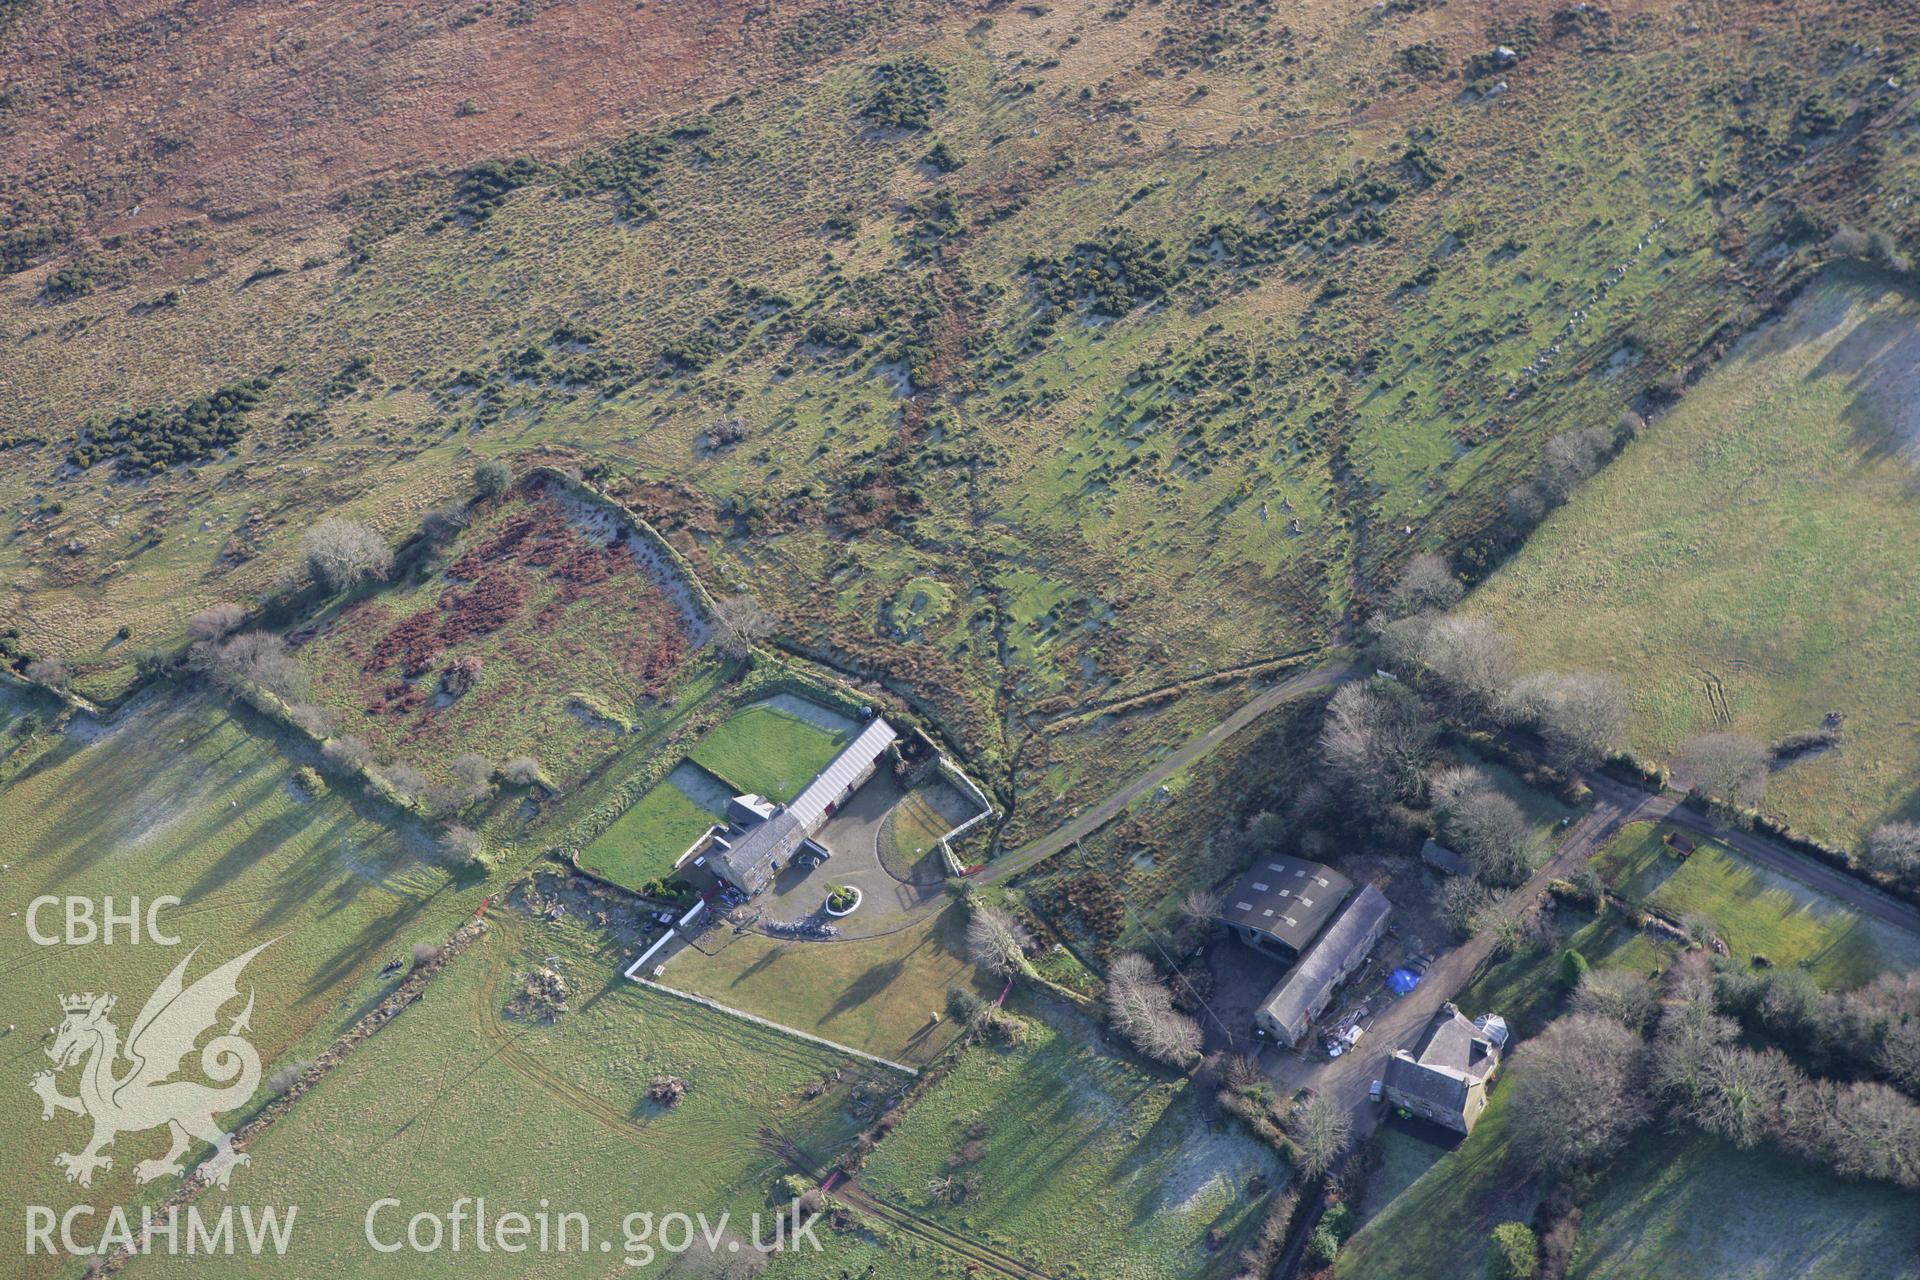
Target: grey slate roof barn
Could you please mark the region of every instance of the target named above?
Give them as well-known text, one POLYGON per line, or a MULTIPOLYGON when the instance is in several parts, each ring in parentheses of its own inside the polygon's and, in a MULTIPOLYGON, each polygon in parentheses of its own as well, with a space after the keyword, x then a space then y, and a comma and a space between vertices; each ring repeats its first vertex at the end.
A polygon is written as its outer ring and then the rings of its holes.
POLYGON ((1297 1044, 1330 1003, 1335 988, 1361 965, 1385 931, 1392 912, 1387 898, 1371 885, 1363 885, 1278 985, 1256 1013, 1256 1022, 1270 1035, 1286 1045, 1297 1044))

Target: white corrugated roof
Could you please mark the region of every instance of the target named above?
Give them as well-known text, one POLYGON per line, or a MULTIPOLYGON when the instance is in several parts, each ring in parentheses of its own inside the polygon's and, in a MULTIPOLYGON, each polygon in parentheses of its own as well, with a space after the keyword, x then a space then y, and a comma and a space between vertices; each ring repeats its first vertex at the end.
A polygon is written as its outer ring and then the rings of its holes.
POLYGON ((827 805, 833 802, 867 770, 897 738, 897 733, 884 718, 876 717, 837 755, 787 808, 811 832, 824 816, 827 805))

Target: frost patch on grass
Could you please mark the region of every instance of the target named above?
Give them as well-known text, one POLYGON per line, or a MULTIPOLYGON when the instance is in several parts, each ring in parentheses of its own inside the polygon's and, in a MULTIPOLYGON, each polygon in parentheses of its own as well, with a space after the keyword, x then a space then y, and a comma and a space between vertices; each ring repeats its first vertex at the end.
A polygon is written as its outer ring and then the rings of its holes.
POLYGON ((1162 1211, 1184 1214, 1206 1213, 1210 1216, 1245 1193, 1246 1180, 1267 1167, 1271 1159, 1257 1142, 1237 1132, 1222 1132, 1191 1135, 1174 1154, 1161 1182, 1159 1205, 1162 1211))

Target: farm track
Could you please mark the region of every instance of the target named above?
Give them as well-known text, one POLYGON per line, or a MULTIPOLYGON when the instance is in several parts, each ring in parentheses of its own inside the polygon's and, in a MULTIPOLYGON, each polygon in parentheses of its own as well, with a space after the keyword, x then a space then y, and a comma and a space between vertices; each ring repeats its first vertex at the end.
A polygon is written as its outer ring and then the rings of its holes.
POLYGON ((1100 801, 1048 835, 995 859, 979 879, 983 882, 999 882, 1026 871, 1093 834, 1169 778, 1200 759, 1278 706, 1344 682, 1356 673, 1352 664, 1341 659, 1300 673, 1265 690, 1100 801))
POLYGON ((851 1180, 836 1187, 833 1193, 861 1212, 878 1219, 893 1228, 951 1254, 974 1268, 1020 1280, 1054 1280, 1050 1276, 995 1248, 941 1226, 913 1212, 878 1199, 851 1180))
MULTIPOLYGON (((969 1273, 984 1271, 1021 1280, 1055 1280, 1051 1277, 991 1245, 945 1227, 909 1209, 895 1205, 860 1187, 855 1178, 850 1176, 830 1193, 863 1213, 950 1254, 968 1264, 969 1273)), ((823 1164, 811 1153, 777 1132, 763 1129, 764 1142, 791 1165, 823 1185, 833 1168, 823 1164)))

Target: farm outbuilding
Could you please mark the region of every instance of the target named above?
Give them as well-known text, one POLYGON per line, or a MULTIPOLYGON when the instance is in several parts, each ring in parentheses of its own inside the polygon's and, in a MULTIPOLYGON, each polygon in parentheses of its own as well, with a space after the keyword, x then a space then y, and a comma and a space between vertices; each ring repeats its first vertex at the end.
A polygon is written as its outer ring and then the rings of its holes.
POLYGON ((1336 988, 1361 965, 1386 931, 1392 908, 1384 895, 1372 885, 1363 885, 1266 999, 1254 1018, 1261 1029, 1283 1044, 1296 1046, 1331 1002, 1336 988))
POLYGON ((1352 891, 1353 881, 1326 865, 1285 855, 1265 855, 1227 894, 1218 918, 1245 944, 1283 960, 1296 961, 1352 891))
POLYGON ((1446 874, 1453 875, 1462 875, 1470 873, 1470 865, 1464 857, 1452 849, 1430 838, 1423 843, 1421 855, 1423 861, 1446 874))

